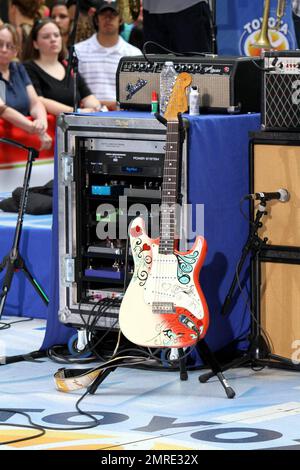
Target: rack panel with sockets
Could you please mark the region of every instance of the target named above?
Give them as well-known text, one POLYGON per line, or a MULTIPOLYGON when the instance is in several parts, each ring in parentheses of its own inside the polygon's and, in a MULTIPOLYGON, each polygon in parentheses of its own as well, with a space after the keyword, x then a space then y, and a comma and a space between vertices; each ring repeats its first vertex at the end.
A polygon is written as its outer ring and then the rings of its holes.
MULTIPOLYGON (((149 228, 148 235, 157 238, 166 136, 166 128, 153 117, 142 118, 114 117, 114 113, 104 114, 95 116, 62 115, 58 121, 57 135, 59 206, 59 221, 60 293, 59 319, 62 323, 80 328, 97 313, 96 303, 105 299, 122 298, 133 272, 133 262, 128 240, 128 224, 140 213, 144 216, 149 228)), ((97 319, 96 328, 118 328, 118 308, 113 306, 97 319)), ((186 144, 183 146, 183 163, 181 171, 181 193, 185 203, 186 173, 186 144)))

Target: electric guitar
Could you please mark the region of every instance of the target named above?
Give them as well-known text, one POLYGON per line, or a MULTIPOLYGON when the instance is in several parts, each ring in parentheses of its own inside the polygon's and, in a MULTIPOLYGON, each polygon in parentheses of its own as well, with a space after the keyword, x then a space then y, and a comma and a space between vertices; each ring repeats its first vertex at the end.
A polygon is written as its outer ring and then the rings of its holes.
POLYGON ((176 249, 176 211, 180 149, 180 141, 178 113, 187 111, 186 87, 190 85, 192 79, 188 73, 180 73, 177 78, 164 117, 167 121, 167 138, 163 180, 160 228, 160 239, 152 239, 147 236, 144 220, 140 217, 135 218, 129 227, 130 242, 134 263, 134 274, 122 300, 119 315, 119 322, 121 331, 131 342, 145 347, 172 348, 184 348, 192 345, 204 337, 208 327, 209 317, 207 305, 198 280, 201 267, 204 261, 207 249, 205 238, 197 236, 192 249, 186 252, 181 252, 176 249))

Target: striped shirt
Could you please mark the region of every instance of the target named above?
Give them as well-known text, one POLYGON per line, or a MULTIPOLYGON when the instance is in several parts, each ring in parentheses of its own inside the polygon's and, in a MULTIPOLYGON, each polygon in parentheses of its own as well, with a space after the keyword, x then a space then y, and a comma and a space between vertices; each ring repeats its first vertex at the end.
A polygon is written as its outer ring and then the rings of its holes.
POLYGON ((118 64, 121 57, 126 56, 142 55, 141 51, 128 43, 120 36, 118 42, 115 46, 109 48, 101 46, 97 38, 96 33, 92 37, 75 45, 76 54, 79 60, 79 71, 82 76, 94 95, 101 101, 116 101, 116 73, 118 64))
MULTIPOLYGON (((143 0, 143 8, 152 14, 156 14, 175 13, 182 11, 195 5, 201 2, 201 0, 165 0, 164 1, 158 0, 143 0)), ((207 2, 207 0, 202 0, 203 1, 207 2)))

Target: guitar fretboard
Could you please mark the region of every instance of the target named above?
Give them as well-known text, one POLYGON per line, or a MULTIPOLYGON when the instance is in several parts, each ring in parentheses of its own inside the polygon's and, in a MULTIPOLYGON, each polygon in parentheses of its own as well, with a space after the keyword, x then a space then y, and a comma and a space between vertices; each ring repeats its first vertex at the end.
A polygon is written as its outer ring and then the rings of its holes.
POLYGON ((169 121, 167 124, 167 134, 163 181, 162 190, 161 215, 160 228, 160 236, 159 253, 164 254, 172 254, 174 250, 174 245, 176 226, 176 205, 177 201, 178 179, 179 155, 180 150, 179 139, 179 125, 178 121, 169 121))

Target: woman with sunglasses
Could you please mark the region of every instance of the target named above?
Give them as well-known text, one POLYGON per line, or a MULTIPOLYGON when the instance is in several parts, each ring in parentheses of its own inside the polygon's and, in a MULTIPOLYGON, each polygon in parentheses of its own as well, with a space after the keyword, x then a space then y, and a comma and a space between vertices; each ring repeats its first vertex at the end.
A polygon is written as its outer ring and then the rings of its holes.
POLYGON ((51 147, 52 139, 47 133, 47 117, 45 108, 39 99, 23 65, 15 61, 18 52, 19 44, 17 32, 12 25, 5 23, 0 26, 0 118, 4 119, 31 134, 38 134, 41 142, 41 149, 47 149, 51 147), (31 116, 33 120, 30 120, 25 116, 31 116))
MULTIPOLYGON (((61 113, 68 113, 74 111, 74 79, 73 74, 67 74, 67 65, 65 59, 65 49, 62 42, 62 36, 59 27, 53 19, 49 18, 45 18, 36 22, 31 31, 24 53, 26 61, 24 64, 28 73, 37 92, 48 113, 58 115, 61 113)), ((95 112, 100 110, 100 101, 93 95, 80 74, 77 74, 77 80, 78 112, 95 112)))

